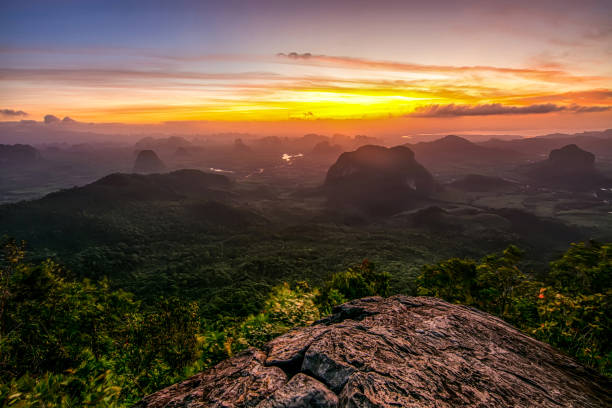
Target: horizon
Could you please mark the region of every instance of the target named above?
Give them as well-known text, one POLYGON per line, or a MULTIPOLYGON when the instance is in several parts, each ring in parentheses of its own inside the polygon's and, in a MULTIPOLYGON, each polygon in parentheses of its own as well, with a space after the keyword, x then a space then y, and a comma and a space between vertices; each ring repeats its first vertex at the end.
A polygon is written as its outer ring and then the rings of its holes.
POLYGON ((256 0, 45 0, 0 2, 0 406, 53 408, 290 407, 543 406, 612 406, 612 118, 612 0, 376 0, 256 0))
POLYGON ((362 1, 290 5, 272 0, 254 4, 177 1, 170 5, 153 1, 144 9, 136 2, 87 2, 63 1, 41 4, 3 4, 0 76, 0 122, 59 120, 66 117, 81 123, 95 123, 100 127, 114 127, 119 131, 211 133, 235 132, 262 135, 297 135, 309 133, 340 133, 397 136, 427 133, 504 133, 531 136, 558 132, 571 133, 612 127, 612 5, 602 0, 579 5, 572 1, 527 3, 471 1, 460 5, 444 0, 426 6, 388 0, 375 6, 362 1))

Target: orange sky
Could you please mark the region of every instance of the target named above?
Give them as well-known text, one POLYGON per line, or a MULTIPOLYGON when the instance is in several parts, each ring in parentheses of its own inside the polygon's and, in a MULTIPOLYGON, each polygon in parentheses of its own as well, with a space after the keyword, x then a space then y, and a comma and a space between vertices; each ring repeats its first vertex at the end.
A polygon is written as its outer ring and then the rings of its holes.
POLYGON ((0 49, 0 120, 42 120, 45 115, 68 116, 80 122, 119 122, 129 124, 183 123, 202 131, 225 130, 268 132, 332 131, 388 133, 453 131, 539 131, 612 127, 612 29, 609 22, 610 8, 605 2, 588 1, 579 8, 573 2, 543 2, 537 6, 528 2, 494 3, 471 1, 461 8, 452 2, 441 2, 445 7, 408 7, 405 2, 382 2, 387 8, 354 3, 361 13, 347 14, 343 8, 314 2, 312 8, 296 10, 275 1, 263 2, 272 8, 251 8, 233 2, 210 9, 193 2, 179 1, 172 11, 156 1, 148 10, 136 10, 121 2, 83 4, 71 1, 46 10, 7 7, 0 34, 6 39, 0 49), (103 31, 99 25, 113 27, 103 31), (299 54, 292 49, 308 50, 299 54))

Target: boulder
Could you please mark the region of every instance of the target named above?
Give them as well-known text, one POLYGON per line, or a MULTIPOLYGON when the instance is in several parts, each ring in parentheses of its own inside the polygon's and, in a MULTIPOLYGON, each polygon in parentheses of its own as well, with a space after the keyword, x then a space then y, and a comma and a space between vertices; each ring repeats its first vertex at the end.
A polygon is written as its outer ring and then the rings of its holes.
POLYGON ((465 306, 450 304, 434 298, 395 296, 388 298, 372 297, 349 302, 334 309, 332 315, 310 326, 293 330, 265 345, 262 350, 250 349, 219 364, 210 370, 144 398, 136 407, 147 408, 256 407, 261 408, 322 407, 612 407, 612 388, 610 380, 587 368, 549 346, 529 337, 500 319, 465 306))

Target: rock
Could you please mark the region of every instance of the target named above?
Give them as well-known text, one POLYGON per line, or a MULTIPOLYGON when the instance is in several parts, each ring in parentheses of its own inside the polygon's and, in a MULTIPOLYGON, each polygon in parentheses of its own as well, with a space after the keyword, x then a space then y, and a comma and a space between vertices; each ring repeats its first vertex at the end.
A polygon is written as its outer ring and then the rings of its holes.
POLYGON ((136 406, 142 408, 183 407, 256 407, 261 408, 284 407, 569 407, 612 407, 612 385, 610 380, 587 368, 545 344, 527 336, 500 319, 468 307, 451 304, 432 298, 395 296, 390 298, 371 297, 350 302, 335 308, 332 315, 308 327, 296 329, 273 340, 264 347, 264 352, 252 349, 221 363, 210 370, 147 397, 136 406))
POLYGON ((612 186, 612 180, 607 179, 595 166, 595 157, 592 153, 582 150, 576 144, 572 144, 551 151, 548 159, 534 164, 527 167, 525 173, 532 184, 543 187, 556 188, 573 191, 581 191, 596 190, 602 187, 612 186))
POLYGON ((250 349, 238 355, 219 364, 210 370, 192 377, 185 381, 162 390, 143 399, 135 407, 159 408, 166 407, 187 407, 191 408, 208 407, 255 407, 262 401, 283 387, 287 387, 287 377, 283 371, 277 367, 264 365, 265 354, 258 350, 250 349))
POLYGON ((133 172, 136 173, 158 173, 163 172, 166 168, 164 164, 153 150, 143 150, 139 152, 135 161, 133 172))
POLYGON ((595 158, 594 154, 581 149, 576 144, 571 144, 558 149, 552 150, 549 155, 549 159, 550 164, 558 166, 559 169, 568 170, 568 167, 575 170, 581 170, 583 169, 590 170, 594 169, 595 158))
POLYGON ((257 405, 257 408, 334 408, 338 406, 338 397, 323 384, 315 379, 302 373, 299 373, 293 377, 270 397, 266 400, 257 405))
POLYGON ((428 197, 435 189, 436 184, 430 173, 415 160, 414 154, 409 148, 401 146, 390 148, 380 146, 366 145, 354 151, 341 154, 337 161, 328 170, 324 186, 328 201, 333 207, 354 207, 373 214, 388 214, 398 212, 412 205, 420 198, 428 197))

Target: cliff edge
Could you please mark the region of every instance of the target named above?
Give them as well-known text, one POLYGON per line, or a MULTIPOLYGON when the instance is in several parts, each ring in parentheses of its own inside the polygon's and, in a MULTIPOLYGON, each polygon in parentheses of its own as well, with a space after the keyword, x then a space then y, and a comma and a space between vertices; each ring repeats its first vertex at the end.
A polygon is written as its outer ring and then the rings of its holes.
POLYGON ((545 344, 527 336, 498 318, 468 307, 451 304, 432 298, 396 296, 388 298, 372 297, 349 302, 335 308, 332 315, 310 326, 293 330, 269 342, 262 350, 250 349, 225 361, 206 371, 144 398, 136 407, 145 408, 255 407, 260 408, 285 407, 601 407, 612 406, 612 385, 610 381, 545 344))

